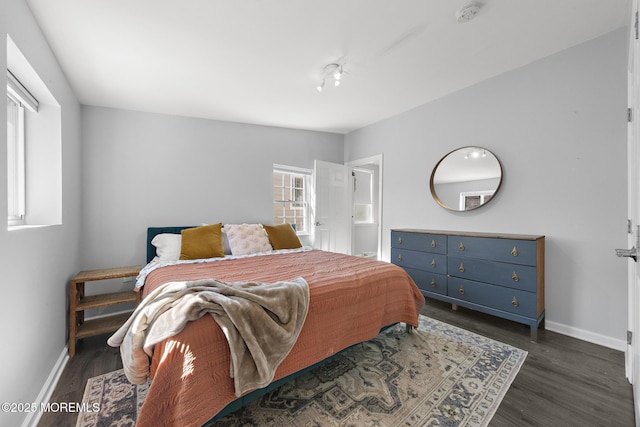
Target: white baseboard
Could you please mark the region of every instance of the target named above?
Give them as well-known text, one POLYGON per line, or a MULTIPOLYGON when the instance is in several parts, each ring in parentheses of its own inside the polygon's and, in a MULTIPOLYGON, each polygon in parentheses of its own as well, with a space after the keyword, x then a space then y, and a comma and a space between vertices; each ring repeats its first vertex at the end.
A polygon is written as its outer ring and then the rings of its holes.
POLYGON ((562 324, 545 320, 545 329, 585 341, 620 351, 625 352, 627 347, 626 341, 614 339, 610 337, 562 324))
MULTIPOLYGON (((65 367, 69 360, 68 350, 68 346, 65 346, 62 351, 51 372, 48 377, 35 401, 38 403, 48 403, 52 395, 63 372, 65 367)), ((39 411, 34 411, 29 413, 22 423, 22 427, 36 427, 38 424, 43 413, 39 411)))
MULTIPOLYGON (((69 360, 68 349, 68 343, 63 349, 60 355, 35 401, 39 404, 46 404, 48 403, 69 360)), ((34 412, 29 412, 20 427, 36 427, 38 424, 43 413, 39 411, 32 411, 34 412)), ((125 310, 112 313, 107 313, 85 319, 94 319, 113 315, 128 312, 130 311, 125 310)))
MULTIPOLYGON (((66 344, 35 401, 39 404, 46 404, 48 403, 69 360, 68 350, 68 346, 66 344)), ((43 413, 39 411, 34 411, 28 413, 21 425, 21 427, 36 427, 38 424, 43 413)), ((91 317, 91 319, 99 318, 127 312, 126 310, 113 313, 100 314, 100 315, 91 317)))

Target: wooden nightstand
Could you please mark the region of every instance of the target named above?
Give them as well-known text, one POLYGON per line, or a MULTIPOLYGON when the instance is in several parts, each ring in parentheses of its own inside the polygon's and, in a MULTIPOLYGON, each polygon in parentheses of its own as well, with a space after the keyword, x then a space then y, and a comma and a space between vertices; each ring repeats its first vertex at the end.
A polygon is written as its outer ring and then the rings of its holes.
POLYGON ((84 321, 84 311, 91 308, 103 307, 132 302, 140 303, 141 293, 132 290, 98 295, 85 296, 85 282, 137 276, 142 267, 138 266, 113 268, 82 271, 71 279, 69 296, 70 300, 69 311, 69 343, 68 350, 70 358, 75 355, 76 340, 87 337, 113 332, 117 330, 130 317, 131 311, 84 321))

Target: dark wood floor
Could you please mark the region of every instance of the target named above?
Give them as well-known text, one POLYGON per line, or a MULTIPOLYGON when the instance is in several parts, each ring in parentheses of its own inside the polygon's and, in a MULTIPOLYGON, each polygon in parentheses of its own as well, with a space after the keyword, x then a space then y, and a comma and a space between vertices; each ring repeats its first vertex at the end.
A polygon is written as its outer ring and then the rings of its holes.
MULTIPOLYGON (((461 308, 457 311, 452 311, 449 304, 429 300, 422 313, 426 315, 528 351, 527 358, 489 425, 498 427, 529 426, 603 426, 634 427, 634 416, 632 390, 624 375, 624 353, 544 330, 539 332, 537 344, 529 341, 529 327, 461 308)), ((118 369, 122 366, 118 350, 108 347, 105 342, 107 336, 84 339, 79 343, 76 356, 69 361, 50 402, 81 402, 87 379, 105 373, 118 369)), ((43 413, 39 426, 75 426, 76 413, 43 413)))
POLYGON ((604 426, 631 427, 635 426, 632 389, 625 376, 624 353, 545 330, 538 331, 538 343, 530 342, 529 327, 462 308, 457 311, 452 311, 449 304, 429 300, 423 314, 528 351, 528 355, 520 371, 513 382, 490 424, 497 427, 552 426, 604 426))

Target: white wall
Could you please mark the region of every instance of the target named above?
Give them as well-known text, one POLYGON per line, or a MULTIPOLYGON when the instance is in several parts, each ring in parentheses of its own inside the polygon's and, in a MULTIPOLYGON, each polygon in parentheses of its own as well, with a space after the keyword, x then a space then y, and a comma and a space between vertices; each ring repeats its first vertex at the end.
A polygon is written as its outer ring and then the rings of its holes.
POLYGON ((84 167, 83 181, 82 264, 84 269, 145 263, 146 228, 150 226, 197 225, 206 222, 253 222, 272 223, 272 168, 274 163, 312 169, 314 159, 343 163, 343 135, 269 127, 104 108, 82 106, 83 163, 84 167))
MULTIPOLYGON (((64 358, 66 338, 68 281, 78 270, 78 253, 80 213, 80 107, 24 0, 2 0, 0 15, 0 32, 3 36, 0 45, 0 70, 6 70, 6 49, 5 34, 9 34, 61 106, 62 120, 62 225, 8 232, 6 226, 0 226, 0 270, 2 274, 2 307, 0 318, 2 329, 3 350, 0 359, 0 401, 12 403, 35 403, 53 368, 64 358)), ((0 149, 0 212, 7 212, 7 169, 6 149, 0 149)), ((20 425, 28 414, 0 412, 0 425, 20 425)), ((0 135, 7 135, 6 121, 0 119, 0 135)), ((0 72, 0 87, 6 87, 6 72, 0 72)), ((0 103, 0 117, 6 117, 6 103, 0 103)))
POLYGON ((533 234, 546 235, 546 303, 547 327, 614 347, 624 348, 627 319, 626 261, 616 258, 613 248, 626 247, 626 28, 612 33, 509 72, 389 119, 351 133, 345 137, 345 161, 382 153, 384 157, 384 175, 383 254, 389 258, 390 229, 400 227, 533 234), (431 170, 441 157, 455 148, 470 145, 484 146, 496 154, 504 167, 504 182, 499 194, 486 206, 470 212, 456 213, 444 210, 430 196, 428 185, 431 170))

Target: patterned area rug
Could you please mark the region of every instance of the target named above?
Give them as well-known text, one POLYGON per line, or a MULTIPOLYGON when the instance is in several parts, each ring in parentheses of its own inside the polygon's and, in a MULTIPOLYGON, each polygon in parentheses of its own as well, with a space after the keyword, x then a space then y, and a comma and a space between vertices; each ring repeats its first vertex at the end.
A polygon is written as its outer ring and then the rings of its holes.
MULTIPOLYGON (((424 316, 420 316, 420 327, 408 336, 403 325, 397 325, 386 330, 373 340, 354 346, 326 363, 271 392, 241 409, 212 424, 212 426, 381 426, 487 426, 526 357, 527 352, 424 316)), ((99 403, 100 412, 79 413, 77 427, 122 426, 134 425, 137 413, 144 400, 148 384, 136 386, 130 385, 121 370, 89 379, 82 402, 88 404, 99 403)))

